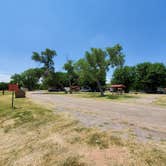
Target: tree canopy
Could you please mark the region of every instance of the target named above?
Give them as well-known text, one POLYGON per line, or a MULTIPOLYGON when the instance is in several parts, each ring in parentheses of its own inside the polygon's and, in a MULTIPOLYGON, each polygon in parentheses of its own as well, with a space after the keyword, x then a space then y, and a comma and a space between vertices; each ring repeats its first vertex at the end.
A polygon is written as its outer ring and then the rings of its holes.
POLYGON ((62 89, 67 86, 69 86, 68 78, 67 73, 61 72, 54 72, 46 78, 43 82, 42 84, 44 89, 49 88, 49 87, 52 88, 62 89))
POLYGON ((33 52, 32 59, 33 60, 42 64, 43 64, 42 71, 43 69, 43 82, 46 88, 47 86, 47 88, 52 85, 49 85, 51 77, 53 77, 54 69, 55 71, 54 64, 54 60, 53 60, 54 58, 57 54, 55 50, 53 50, 46 48, 44 52, 43 50, 40 54, 37 52, 33 52))
POLYGON ((63 68, 66 72, 55 72, 54 62, 54 58, 57 54, 56 51, 47 48, 39 53, 34 51, 31 59, 44 65, 41 68, 29 69, 20 74, 14 74, 11 78, 11 83, 16 83, 22 86, 32 90, 40 87, 46 89, 50 87, 59 88, 63 88, 66 86, 70 86, 77 85, 83 87, 90 87, 94 91, 100 91, 101 96, 105 95, 104 94, 104 90, 106 86, 106 75, 110 68, 115 69, 111 80, 111 84, 124 84, 126 87, 126 92, 129 92, 131 90, 136 90, 148 92, 156 92, 159 87, 166 88, 166 66, 162 63, 153 63, 147 62, 141 63, 135 66, 123 66, 125 61, 125 57, 122 51, 122 45, 117 44, 112 47, 108 47, 104 49, 98 48, 92 48, 88 51, 85 52, 84 57, 79 59, 75 62, 71 60, 69 60, 64 64, 63 68))
POLYGON ((53 59, 57 54, 55 50, 53 50, 46 48, 44 52, 43 50, 40 55, 38 52, 33 52, 32 59, 33 60, 37 62, 41 63, 45 66, 42 67, 46 70, 45 73, 46 75, 47 73, 48 72, 53 72, 54 70, 54 63, 53 59))
POLYGON ((76 85, 78 84, 78 76, 75 70, 74 62, 72 60, 68 60, 64 65, 63 68, 67 73, 68 80, 69 84, 69 86, 76 85))
POLYGON ((134 89, 134 85, 136 78, 136 76, 135 67, 125 66, 123 67, 118 68, 114 71, 113 76, 111 82, 113 84, 122 84, 126 86, 125 91, 128 92, 130 92, 128 91, 134 89))
POLYGON ((12 76, 11 77, 11 83, 13 83, 17 84, 22 87, 28 88, 29 90, 33 90, 39 87, 38 84, 39 86, 39 81, 42 75, 42 71, 43 73, 42 69, 38 68, 33 68, 29 69, 20 74, 15 74, 12 76))
POLYGON ((142 90, 144 90, 146 92, 156 92, 157 88, 160 87, 166 87, 166 68, 164 64, 160 63, 152 63, 147 62, 139 64, 136 67, 136 83, 137 89, 142 90))
POLYGON ((131 90, 131 89, 148 92, 149 93, 155 93, 159 87, 162 88, 162 87, 165 88, 166 86, 166 67, 164 64, 160 63, 156 63, 144 62, 132 67, 127 66, 120 68, 116 69, 113 74, 113 77, 111 82, 114 84, 122 84, 126 85, 127 91, 131 90))
POLYGON ((0 90, 7 90, 8 88, 8 83, 4 82, 0 82, 0 90))
POLYGON ((104 95, 104 89, 103 85, 105 85, 106 81, 106 74, 110 67, 122 66, 124 62, 124 56, 122 52, 122 47, 118 44, 113 47, 109 47, 105 49, 107 50, 103 50, 99 48, 91 48, 91 50, 85 52, 85 56, 84 58, 79 60, 77 64, 77 67, 79 70, 81 78, 84 79, 88 78, 91 82, 95 82, 102 96, 104 95))

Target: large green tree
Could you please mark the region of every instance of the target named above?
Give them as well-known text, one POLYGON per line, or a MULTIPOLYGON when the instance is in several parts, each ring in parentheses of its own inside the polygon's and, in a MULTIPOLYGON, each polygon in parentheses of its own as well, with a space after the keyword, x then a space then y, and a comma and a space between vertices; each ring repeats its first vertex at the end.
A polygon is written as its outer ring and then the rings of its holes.
POLYGON ((138 64, 136 67, 136 85, 138 90, 144 90, 146 92, 156 92, 158 87, 165 87, 166 85, 166 68, 164 64, 160 63, 152 63, 146 62, 144 63, 138 64))
POLYGON ((85 57, 79 61, 79 64, 77 68, 80 70, 81 75, 85 78, 87 77, 90 80, 96 83, 102 97, 103 96, 104 96, 103 86, 101 85, 105 84, 106 80, 106 74, 109 69, 110 65, 111 67, 122 66, 124 62, 124 56, 122 52, 122 47, 118 44, 113 47, 109 47, 105 49, 107 50, 103 50, 99 48, 93 48, 85 53, 85 57))
POLYGON ((39 87, 39 81, 42 76, 42 72, 43 72, 40 68, 36 68, 34 69, 29 69, 25 71, 21 74, 23 86, 26 88, 30 89, 28 90, 33 90, 39 87))
POLYGON ((111 47, 107 47, 106 50, 110 58, 110 63, 111 67, 115 67, 120 66, 122 67, 124 65, 125 59, 124 60, 125 56, 122 51, 123 49, 121 45, 119 44, 114 45, 116 46, 111 47))
MULTIPOLYGON (((102 85, 100 81, 102 79, 104 79, 104 83, 106 78, 106 72, 108 71, 109 63, 109 59, 108 61, 106 52, 101 49, 97 48, 92 48, 90 52, 87 51, 85 54, 85 62, 87 63, 89 76, 88 76, 91 80, 96 82, 99 90, 101 94, 101 96, 104 96, 104 93, 102 85)), ((86 72, 87 74, 87 71, 86 72)))
POLYGON ((34 52, 33 51, 32 60, 33 60, 42 64, 43 64, 43 68, 42 66, 43 72, 43 80, 46 85, 48 86, 46 86, 47 88, 52 85, 49 85, 49 81, 47 84, 47 80, 49 80, 49 78, 53 77, 54 71, 55 70, 54 67, 54 60, 53 60, 54 58, 57 54, 55 50, 53 50, 46 48, 45 51, 40 52, 42 53, 34 52))
POLYGON ((86 59, 79 59, 74 65, 75 71, 79 77, 78 82, 79 85, 83 87, 92 87, 89 85, 91 85, 93 81, 92 80, 90 76, 89 71, 90 70, 89 67, 88 63, 84 60, 86 59))
POLYGON ((72 60, 68 60, 64 65, 63 68, 67 73, 67 74, 69 85, 70 86, 74 85, 78 85, 78 76, 75 70, 74 62, 72 60))
POLYGON ((22 75, 20 74, 15 74, 11 76, 11 81, 10 82, 14 84, 18 84, 19 86, 23 86, 22 75))
MULTIPOLYGON (((76 62, 74 66, 75 66, 75 70, 78 76, 79 76, 78 83, 81 87, 90 87, 92 91, 100 91, 95 79, 92 77, 90 72, 91 70, 89 63, 87 63, 87 61, 83 58, 81 59, 80 59, 76 62)), ((99 81, 101 85, 102 89, 103 88, 105 87, 106 77, 104 73, 103 72, 99 79, 99 81)))
POLYGON ((55 50, 52 50, 47 48, 46 50, 41 52, 40 54, 37 52, 33 52, 32 59, 33 60, 37 62, 41 63, 45 66, 42 67, 45 69, 45 73, 47 76, 48 72, 53 72, 54 70, 54 63, 53 58, 57 55, 55 50))
POLYGON ((33 90, 37 88, 38 88, 40 78, 41 78, 43 72, 42 69, 38 68, 31 68, 33 69, 29 69, 20 74, 15 74, 12 76, 11 77, 11 83, 12 83, 19 84, 17 85, 30 89, 28 90, 33 90))
POLYGON ((46 88, 49 83, 49 87, 60 89, 62 89, 67 86, 69 86, 67 73, 61 72, 56 72, 52 73, 52 75, 47 77, 43 82, 43 87, 46 88))

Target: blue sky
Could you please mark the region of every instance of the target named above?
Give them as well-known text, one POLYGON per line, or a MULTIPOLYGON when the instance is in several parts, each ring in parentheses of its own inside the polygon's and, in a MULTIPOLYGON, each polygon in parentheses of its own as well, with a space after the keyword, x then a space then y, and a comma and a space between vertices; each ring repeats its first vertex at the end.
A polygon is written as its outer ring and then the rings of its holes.
MULTIPOLYGON (((67 58, 76 60, 84 56, 85 51, 92 47, 97 47, 104 48, 119 43, 123 46, 123 51, 126 56, 126 65, 134 65, 138 63, 146 61, 166 63, 166 0, 13 0, 7 0, 3 1, 0 1, 0 81, 7 81, 11 74, 18 73, 32 67, 39 67, 39 65, 31 60, 32 51, 37 51, 39 52, 47 48, 55 49, 59 55, 55 58, 55 67, 57 71, 60 71, 67 58)), ((110 79, 111 72, 106 76, 110 79)))

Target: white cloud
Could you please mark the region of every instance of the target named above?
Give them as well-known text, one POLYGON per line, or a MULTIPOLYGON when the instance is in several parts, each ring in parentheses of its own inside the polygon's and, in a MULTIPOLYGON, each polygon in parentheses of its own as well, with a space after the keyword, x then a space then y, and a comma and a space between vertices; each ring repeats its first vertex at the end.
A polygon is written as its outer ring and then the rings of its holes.
POLYGON ((0 82, 9 82, 10 80, 11 75, 9 74, 0 74, 0 82))

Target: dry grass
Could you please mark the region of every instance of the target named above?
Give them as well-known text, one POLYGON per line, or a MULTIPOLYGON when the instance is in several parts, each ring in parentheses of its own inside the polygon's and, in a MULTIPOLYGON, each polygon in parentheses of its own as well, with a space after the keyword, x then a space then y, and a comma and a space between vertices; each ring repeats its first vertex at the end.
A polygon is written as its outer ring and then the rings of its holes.
POLYGON ((166 96, 164 95, 163 95, 157 99, 154 103, 155 104, 162 106, 166 106, 166 96))
POLYGON ((124 94, 120 95, 116 94, 111 94, 110 92, 106 91, 105 94, 106 95, 102 97, 99 92, 74 92, 71 94, 66 94, 63 92, 44 92, 43 94, 61 95, 65 95, 77 97, 90 98, 96 99, 100 99, 101 101, 101 99, 105 100, 103 99, 108 100, 108 99, 111 100, 120 101, 132 99, 137 99, 141 97, 141 95, 139 94, 124 94))
POLYGON ((16 108, 13 112, 10 108, 10 96, 0 96, 0 161, 0 165, 5 166, 56 166, 80 166, 93 165, 99 166, 110 165, 117 166, 124 165, 128 166, 133 165, 139 166, 166 165, 166 152, 161 147, 151 144, 144 145, 139 143, 136 143, 132 140, 122 140, 121 138, 114 135, 110 132, 102 132, 95 129, 86 128, 82 126, 76 121, 67 116, 62 114, 54 113, 50 110, 34 104, 30 101, 26 99, 16 99, 16 108))

